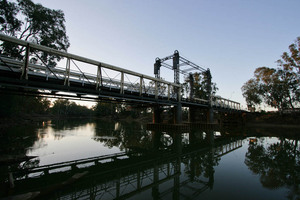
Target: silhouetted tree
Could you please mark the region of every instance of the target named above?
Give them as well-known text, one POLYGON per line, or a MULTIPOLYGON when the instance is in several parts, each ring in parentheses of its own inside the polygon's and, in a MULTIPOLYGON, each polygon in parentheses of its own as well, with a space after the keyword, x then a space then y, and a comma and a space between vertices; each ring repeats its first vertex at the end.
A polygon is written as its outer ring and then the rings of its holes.
MULTIPOLYGON (((185 93, 191 92, 192 89, 193 91, 193 96, 194 98, 205 99, 207 100, 209 95, 208 87, 208 78, 207 73, 201 73, 197 72, 192 74, 193 82, 193 88, 190 88, 190 83, 189 85, 190 79, 190 77, 189 76, 185 77, 185 79, 183 85, 183 89, 182 93, 187 92, 185 93)), ((211 86, 212 91, 211 92, 212 95, 215 95, 218 89, 216 85, 216 83, 212 83, 211 86)))
MULTIPOLYGON (((20 0, 14 1, 2 0, 0 3, 0 29, 1 33, 21 39, 43 45, 54 49, 66 51, 70 45, 69 40, 66 34, 64 14, 62 10, 55 10, 44 7, 40 4, 36 4, 29 0, 20 0)), ((24 57, 25 48, 8 42, 2 42, 1 47, 1 53, 10 56, 21 59, 24 57)), ((43 61, 51 66, 56 66, 56 61, 60 60, 60 56, 50 55, 45 52, 38 52, 39 56, 43 61)))
POLYGON ((299 69, 300 63, 300 37, 298 37, 295 43, 290 45, 289 48, 291 53, 284 52, 281 59, 277 61, 277 62, 280 67, 276 69, 272 68, 264 67, 260 67, 255 70, 253 79, 251 79, 244 84, 242 88, 243 95, 245 98, 249 106, 258 105, 263 102, 270 106, 278 109, 279 111, 286 108, 290 108, 294 109, 296 105, 299 106, 300 98, 300 73, 299 69))
POLYGON ((92 115, 92 110, 87 108, 86 106, 77 105, 75 102, 72 102, 66 99, 59 99, 54 101, 53 106, 51 109, 51 112, 56 115, 65 116, 88 116, 92 115))
POLYGON ((0 94, 0 117, 7 117, 24 113, 29 114, 35 113, 38 114, 44 114, 48 112, 50 106, 50 102, 48 99, 40 97, 26 96, 14 95, 10 95, 0 94))
POLYGON ((261 90, 255 79, 250 79, 242 86, 242 90, 243 96, 246 100, 246 102, 249 108, 254 108, 255 110, 255 105, 260 105, 262 102, 262 98, 261 94, 262 94, 261 90))
POLYGON ((97 102, 97 103, 93 108, 95 115, 101 117, 110 116, 114 116, 116 111, 116 105, 112 103, 102 102, 97 102))

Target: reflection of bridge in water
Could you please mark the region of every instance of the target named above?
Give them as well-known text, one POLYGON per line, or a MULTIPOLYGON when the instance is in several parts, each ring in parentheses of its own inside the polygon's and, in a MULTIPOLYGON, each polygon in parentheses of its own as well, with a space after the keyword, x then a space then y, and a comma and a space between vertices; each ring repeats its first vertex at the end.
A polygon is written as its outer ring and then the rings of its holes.
MULTIPOLYGON (((154 152, 148 154, 134 152, 130 153, 122 153, 78 160, 33 168, 25 171, 28 176, 24 176, 20 183, 24 184, 37 185, 42 182, 47 183, 52 176, 57 177, 61 174, 80 173, 84 171, 90 171, 87 175, 83 177, 77 182, 72 184, 72 188, 67 188, 61 192, 56 193, 54 198, 65 199, 124 199, 145 193, 152 195, 154 199, 161 198, 170 198, 177 199, 186 195, 184 191, 188 190, 192 191, 193 196, 188 198, 195 198, 206 190, 213 187, 214 179, 214 172, 213 167, 217 165, 220 157, 237 149, 242 146, 242 140, 229 138, 222 139, 217 139, 211 144, 203 145, 199 148, 198 144, 183 145, 177 140, 183 138, 178 134, 174 136, 174 144, 171 151, 169 150, 154 152), (203 170, 199 175, 199 170, 196 165, 201 165, 203 170), (188 176, 183 176, 182 173, 188 173, 188 176), (32 178, 34 176, 38 177, 32 178)), ((19 185, 18 180, 15 185, 19 185)), ((40 194, 43 195, 43 190, 40 194)))

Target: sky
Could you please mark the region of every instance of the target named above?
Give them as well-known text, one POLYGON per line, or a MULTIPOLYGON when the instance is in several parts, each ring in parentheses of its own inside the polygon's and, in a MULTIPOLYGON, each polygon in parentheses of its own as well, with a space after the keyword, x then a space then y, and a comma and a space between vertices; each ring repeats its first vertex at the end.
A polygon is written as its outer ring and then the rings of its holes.
MULTIPOLYGON (((293 43, 300 34, 300 0, 294 0, 167 0, 50 0, 34 0, 32 1, 52 9, 59 9, 64 12, 66 29, 71 45, 67 52, 89 58, 148 75, 153 76, 153 65, 157 57, 163 57, 173 54, 174 50, 178 50, 181 55, 200 66, 204 68, 209 68, 212 74, 212 81, 216 83, 219 89, 217 95, 239 102, 245 108, 246 104, 241 91, 242 85, 252 77, 255 69, 264 66, 277 68, 276 62, 284 51, 288 51, 288 46, 293 43)), ((173 82, 173 72, 161 73, 161 77, 173 82)))

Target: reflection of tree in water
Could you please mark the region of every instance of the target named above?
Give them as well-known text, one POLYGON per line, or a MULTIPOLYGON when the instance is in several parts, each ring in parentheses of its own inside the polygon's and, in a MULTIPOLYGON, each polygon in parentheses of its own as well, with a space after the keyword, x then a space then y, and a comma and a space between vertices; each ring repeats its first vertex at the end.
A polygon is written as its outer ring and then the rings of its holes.
POLYGON ((23 167, 23 165, 38 166, 40 160, 36 159, 23 162, 26 158, 27 153, 29 148, 31 148, 38 139, 37 126, 28 125, 26 126, 16 126, 8 128, 1 130, 0 139, 0 153, 3 164, 0 165, 0 178, 1 182, 7 180, 8 176, 7 177, 8 171, 8 165, 11 170, 17 169, 23 167))
POLYGON ((246 154, 245 163, 253 173, 260 175, 260 180, 263 186, 270 189, 274 189, 286 186, 290 189, 290 193, 288 197, 293 199, 296 197, 300 198, 300 190, 299 186, 300 182, 300 147, 298 139, 290 140, 281 138, 279 142, 271 144, 266 147, 259 143, 255 142, 251 142, 249 145, 248 151, 246 154))
MULTIPOLYGON (((81 128, 86 129, 88 125, 89 126, 94 122, 90 119, 86 119, 84 118, 82 119, 75 118, 70 120, 71 119, 54 120, 44 121, 41 123, 42 127, 38 129, 38 138, 42 139, 49 136, 47 134, 51 133, 55 140, 59 140, 71 134, 74 134, 74 130, 75 131, 81 132, 80 131, 81 128)), ((41 147, 43 145, 42 140, 40 142, 41 147)))
POLYGON ((84 126, 92 120, 88 119, 84 119, 86 118, 80 119, 76 118, 71 120, 70 119, 66 120, 53 120, 52 119, 51 124, 54 124, 51 126, 55 131, 68 130, 75 130, 82 126, 84 126))
POLYGON ((3 130, 1 135, 0 136, 0 143, 1 147, 0 151, 1 155, 5 155, 9 154, 10 155, 25 155, 26 153, 26 149, 34 144, 35 140, 37 139, 36 128, 37 127, 31 126, 25 126, 19 127, 21 126, 18 126, 9 128, 3 130))
POLYGON ((127 148, 134 148, 143 149, 151 147, 151 135, 145 129, 141 129, 141 125, 138 123, 121 123, 123 124, 118 123, 114 123, 99 121, 97 121, 96 124, 94 140, 95 140, 105 144, 103 145, 109 148, 117 147, 120 148, 121 151, 127 148))

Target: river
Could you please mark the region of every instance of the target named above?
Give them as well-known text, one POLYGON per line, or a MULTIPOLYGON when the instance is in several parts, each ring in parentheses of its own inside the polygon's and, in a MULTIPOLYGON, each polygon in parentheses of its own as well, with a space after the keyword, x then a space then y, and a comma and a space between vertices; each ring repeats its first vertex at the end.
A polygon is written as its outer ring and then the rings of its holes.
POLYGON ((2 129, 0 141, 2 157, 17 155, 20 157, 31 156, 35 157, 27 161, 19 161, 1 162, 1 189, 0 198, 34 196, 38 199, 164 199, 278 199, 300 199, 300 152, 299 129, 279 129, 231 128, 210 130, 206 129, 193 129, 188 132, 157 130, 147 130, 145 125, 137 123, 124 123, 95 120, 74 119, 70 120, 58 120, 35 122, 29 125, 23 125, 2 129), (9 176, 13 177, 13 182, 9 181, 9 176), (55 166, 59 163, 60 167, 55 166))

